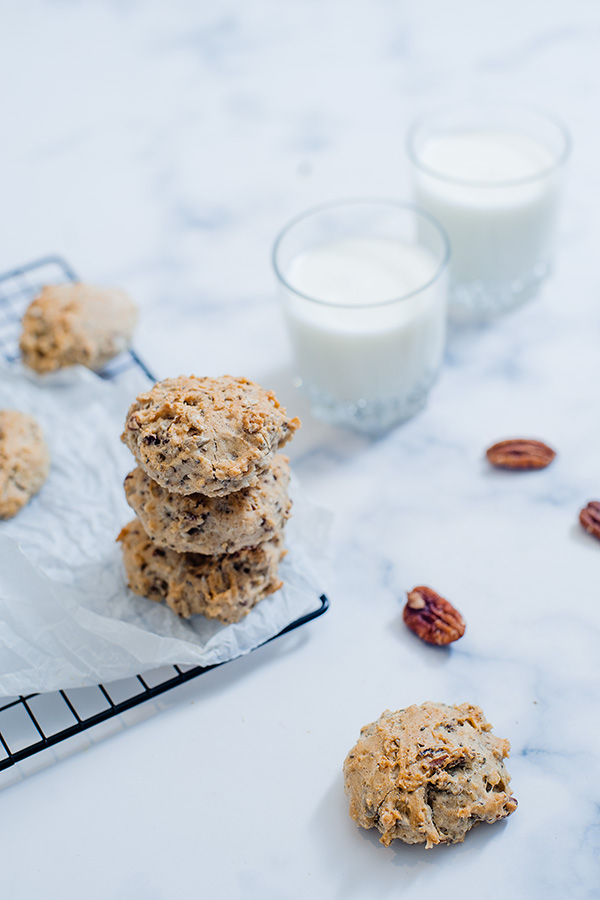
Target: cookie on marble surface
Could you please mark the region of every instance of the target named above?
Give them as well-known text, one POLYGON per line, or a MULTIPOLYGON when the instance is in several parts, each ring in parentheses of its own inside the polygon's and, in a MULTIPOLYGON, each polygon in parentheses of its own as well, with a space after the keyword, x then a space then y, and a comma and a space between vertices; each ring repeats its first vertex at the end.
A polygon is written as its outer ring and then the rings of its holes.
POLYGON ((260 474, 255 485, 225 496, 208 497, 201 494, 178 494, 169 492, 154 481, 139 467, 128 474, 125 480, 125 490, 127 502, 140 519, 144 529, 157 546, 181 552, 192 552, 211 555, 229 553, 267 541, 282 531, 292 506, 287 493, 289 481, 289 465, 286 456, 276 455, 270 467, 260 474))
POLYGON ((137 311, 134 303, 124 291, 100 288, 81 283, 68 284, 46 286, 28 307, 23 318, 20 346, 24 363, 39 373, 44 374, 79 363, 93 370, 99 370, 111 359, 129 346, 137 319, 137 311))
POLYGON ((517 803, 508 790, 510 779, 503 762, 510 749, 509 741, 495 737, 480 708, 466 703, 454 706, 428 702, 395 712, 385 711, 378 720, 362 728, 361 736, 344 761, 345 790, 350 802, 350 815, 362 828, 378 828, 382 836, 379 841, 387 846, 396 838, 410 844, 423 843, 429 848, 436 844, 461 842, 470 828, 479 821, 494 822, 507 816, 516 809, 517 803))
POLYGON ((157 547, 144 531, 139 520, 135 519, 123 528, 118 538, 122 545, 124 561, 130 588, 134 593, 155 601, 166 601, 167 605, 183 619, 198 614, 227 623, 238 622, 263 598, 279 589, 283 585, 277 576, 278 565, 285 554, 282 536, 278 534, 271 540, 235 553, 210 556, 192 553, 181 553, 157 547))
POLYGON ((42 430, 33 417, 14 410, 0 410, 0 519, 12 518, 40 489, 47 478, 50 462, 49 453, 42 430))
POLYGON ((291 437, 300 424, 299 420, 288 418, 273 393, 246 379, 227 376, 219 378, 182 376, 161 381, 149 391, 139 396, 129 409, 122 438, 149 477, 171 492, 185 494, 200 493, 210 496, 222 496, 238 491, 256 483, 258 475, 270 465, 275 454, 291 437))

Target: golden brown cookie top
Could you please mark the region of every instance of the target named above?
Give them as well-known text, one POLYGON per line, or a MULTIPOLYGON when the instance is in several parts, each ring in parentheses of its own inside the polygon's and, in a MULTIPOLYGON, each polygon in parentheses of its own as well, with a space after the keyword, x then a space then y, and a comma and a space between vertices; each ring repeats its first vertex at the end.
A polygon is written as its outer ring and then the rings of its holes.
POLYGON ((291 437, 300 424, 297 418, 288 418, 273 393, 246 379, 224 376, 220 378, 198 377, 192 375, 166 379, 138 397, 129 410, 122 438, 146 473, 169 491, 185 494, 200 493, 212 496, 226 495, 255 483, 258 474, 268 466, 276 453, 291 437))
POLYGON ((377 827, 382 835, 381 842, 388 845, 395 837, 410 843, 426 842, 428 847, 436 843, 461 841, 469 828, 479 819, 491 822, 510 814, 517 806, 508 792, 509 777, 502 762, 509 752, 509 741, 494 736, 480 708, 467 703, 454 706, 429 702, 394 712, 385 711, 379 719, 361 729, 361 737, 345 759, 344 768, 346 792, 350 799, 350 814, 363 828, 377 827))

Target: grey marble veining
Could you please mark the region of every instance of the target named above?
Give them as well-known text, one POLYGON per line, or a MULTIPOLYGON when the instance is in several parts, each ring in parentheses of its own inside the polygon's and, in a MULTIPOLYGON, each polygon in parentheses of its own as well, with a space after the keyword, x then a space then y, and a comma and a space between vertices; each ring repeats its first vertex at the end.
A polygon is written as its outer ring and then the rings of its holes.
POLYGON ((300 638, 238 663, 181 696, 187 701, 115 739, 4 792, 3 879, 16 899, 43 895, 49 879, 58 884, 61 848, 72 848, 73 877, 61 886, 62 897, 144 898, 197 897, 200 879, 214 898, 391 897, 580 898, 600 897, 600 545, 579 529, 579 508, 600 496, 600 186, 598 109, 600 8, 589 2, 393 2, 386 0, 145 2, 34 0, 26 6, 0 3, 0 71, 2 123, 0 190, 4 222, 0 266, 3 270, 50 251, 62 252, 84 277, 129 288, 143 307, 137 347, 158 375, 241 373, 272 387, 304 424, 289 453, 308 493, 336 513, 332 542, 331 612, 300 638), (563 118, 574 135, 555 272, 536 301, 489 326, 450 330, 445 365, 425 412, 375 442, 315 423, 295 388, 270 260, 272 240, 291 216, 316 203, 349 196, 409 197, 409 175, 403 140, 413 116, 455 101, 479 98, 535 103, 563 118), (383 847, 349 820, 339 769, 361 726, 391 708, 428 700, 477 702, 512 749, 508 766, 520 808, 507 822, 474 830, 463 845, 450 848, 383 847), (407 633, 400 619, 405 591, 420 583, 430 584, 458 605, 467 622, 466 636, 450 650, 429 649, 407 633), (490 470, 482 456, 489 443, 515 434, 543 438, 559 451, 554 465, 542 472, 515 476, 490 470), (111 833, 112 864, 91 884, 84 865, 98 866, 105 833, 111 833), (86 830, 68 824, 87 789, 86 830), (177 849, 154 830, 157 820, 177 828, 177 849), (61 789, 65 813, 56 827, 48 803, 61 789), (231 787, 229 771, 250 768, 243 792, 231 787), (38 854, 39 866, 20 867, 25 848, 38 854), (45 835, 30 825, 33 808, 45 835), (125 852, 134 832, 141 844, 125 852))

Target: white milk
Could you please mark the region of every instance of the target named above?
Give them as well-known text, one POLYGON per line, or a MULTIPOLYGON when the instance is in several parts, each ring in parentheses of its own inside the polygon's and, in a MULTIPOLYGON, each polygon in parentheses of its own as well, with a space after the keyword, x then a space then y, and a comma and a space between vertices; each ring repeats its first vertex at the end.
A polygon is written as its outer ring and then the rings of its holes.
POLYGON ((445 299, 443 278, 422 290, 435 276, 440 264, 428 249, 389 238, 371 237, 351 237, 322 243, 292 258, 284 275, 289 286, 304 297, 288 291, 285 306, 298 372, 310 392, 321 395, 328 403, 366 405, 389 404, 407 408, 407 416, 421 405, 440 365, 445 337, 445 299), (415 291, 416 295, 398 300, 415 291))
POLYGON ((482 287, 512 290, 515 294, 543 278, 549 267, 558 190, 558 173, 552 170, 556 160, 542 145, 520 134, 499 130, 464 130, 435 135, 425 139, 418 151, 418 167, 414 170, 417 201, 438 219, 447 232, 451 246, 451 284, 478 283, 482 287))

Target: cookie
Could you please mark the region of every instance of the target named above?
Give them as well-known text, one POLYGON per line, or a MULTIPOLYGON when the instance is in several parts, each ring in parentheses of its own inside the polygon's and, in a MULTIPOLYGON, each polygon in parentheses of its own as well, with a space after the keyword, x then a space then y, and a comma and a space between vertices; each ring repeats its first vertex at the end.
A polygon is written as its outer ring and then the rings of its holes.
POLYGON ((516 809, 517 801, 507 792, 510 779, 502 760, 509 755, 509 741, 494 736, 480 708, 466 703, 454 706, 430 702, 395 712, 385 711, 378 720, 364 727, 357 743, 349 753, 344 764, 345 789, 350 802, 350 816, 363 828, 378 828, 382 836, 379 841, 387 846, 396 838, 410 844, 425 843, 428 849, 436 844, 461 842, 470 828, 479 821, 494 822, 507 816, 516 809))
POLYGON ((155 601, 166 601, 167 605, 183 619, 198 614, 227 623, 238 622, 263 598, 279 589, 283 583, 277 577, 278 564, 285 554, 282 538, 279 534, 271 540, 235 553, 210 556, 193 553, 178 553, 158 547, 145 533, 139 520, 135 519, 123 528, 118 538, 122 545, 124 561, 130 588, 135 593, 155 601))
POLYGON ((289 465, 286 457, 278 454, 273 461, 273 465, 259 475, 255 485, 222 497, 210 497, 200 494, 186 495, 171 493, 154 481, 138 466, 125 478, 125 490, 127 502, 140 519, 144 529, 157 546, 181 552, 192 552, 210 555, 234 552, 269 540, 282 531, 292 506, 287 494, 289 479, 289 465))
POLYGON ((47 477, 50 463, 50 456, 41 428, 33 417, 14 410, 0 410, 0 519, 12 518, 40 489, 47 477))
POLYGON ((136 307, 127 294, 120 290, 99 288, 81 283, 46 286, 25 311, 20 345, 23 362, 42 375, 64 367, 80 364, 94 370, 99 370, 111 359, 129 346, 137 318, 136 307))
POLYGON ((207 378, 181 376, 159 382, 149 391, 139 396, 129 410, 122 439, 148 476, 170 492, 185 494, 201 493, 210 496, 223 496, 256 484, 258 475, 270 466, 275 454, 291 437, 300 424, 297 418, 288 418, 273 393, 246 379, 233 377, 207 378))

